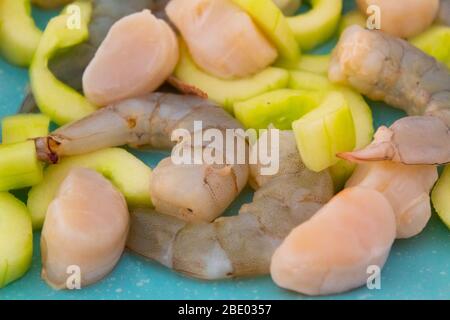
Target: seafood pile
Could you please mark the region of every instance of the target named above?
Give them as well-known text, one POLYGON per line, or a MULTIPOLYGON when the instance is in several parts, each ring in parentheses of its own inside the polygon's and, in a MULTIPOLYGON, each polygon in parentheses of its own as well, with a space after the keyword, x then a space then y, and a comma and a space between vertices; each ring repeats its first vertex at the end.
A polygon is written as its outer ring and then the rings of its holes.
POLYGON ((42 279, 55 290, 79 288, 101 281, 116 265, 125 249, 189 277, 210 280, 270 275, 279 287, 307 295, 331 295, 365 286, 370 267, 384 268, 395 240, 415 237, 426 228, 434 207, 444 222, 450 227, 450 167, 439 178, 438 167, 450 164, 450 0, 356 0, 358 10, 342 16, 343 0, 316 0, 306 12, 299 13, 301 0, 32 0, 33 4, 46 8, 63 7, 42 32, 36 27, 29 11, 30 0, 0 0, 0 53, 12 64, 30 68, 30 90, 16 115, 3 118, 0 155, 0 288, 24 276, 31 263, 33 230, 41 230, 42 279), (389 126, 373 127, 372 112, 364 97, 403 110, 407 115, 389 126), (171 152, 153 169, 122 147, 171 152), (252 201, 243 205, 235 215, 223 215, 248 184, 255 190, 252 201), (330 56, 305 53, 330 40, 337 31, 340 37, 330 56), (30 187, 26 206, 8 192, 30 187), (59 128, 49 133, 49 123, 54 123, 59 128), (372 29, 379 16, 383 17, 378 28, 372 29), (68 276, 77 272, 82 276, 77 280, 68 276), (23 32, 13 32, 18 25, 23 32))

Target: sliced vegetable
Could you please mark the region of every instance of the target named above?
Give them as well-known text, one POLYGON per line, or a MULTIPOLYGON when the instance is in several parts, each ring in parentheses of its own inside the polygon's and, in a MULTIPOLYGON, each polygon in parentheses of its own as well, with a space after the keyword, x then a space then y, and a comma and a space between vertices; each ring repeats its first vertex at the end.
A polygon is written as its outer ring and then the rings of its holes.
POLYGON ((291 71, 289 87, 298 90, 314 90, 326 92, 333 91, 337 91, 344 95, 351 110, 355 125, 356 135, 356 143, 355 147, 358 149, 362 148, 368 145, 372 140, 374 132, 372 111, 369 106, 361 95, 347 87, 332 84, 325 75, 316 74, 304 71, 291 71))
POLYGON ((28 66, 31 62, 40 40, 41 36, 41 32, 35 24, 31 16, 31 11, 30 0, 0 0, 0 50, 5 58, 12 63, 21 66, 28 66))
POLYGON ((236 117, 246 128, 265 129, 272 125, 281 130, 290 130, 292 126, 292 122, 298 119, 318 106, 321 100, 320 94, 316 92, 311 92, 288 89, 281 89, 275 91, 269 92, 246 101, 241 102, 234 104, 234 112, 236 117))
POLYGON ((259 27, 277 48, 283 62, 287 65, 293 65, 299 60, 300 54, 300 48, 286 18, 281 11, 272 0, 232 0, 248 13, 259 27))
POLYGON ((353 173, 356 168, 356 164, 350 162, 345 160, 339 159, 339 160, 336 164, 332 165, 329 169, 330 174, 332 178, 335 190, 336 193, 344 189, 346 183, 353 173))
POLYGON ((124 149, 116 148, 102 150, 89 154, 64 158, 59 164, 49 166, 44 173, 44 180, 30 190, 27 204, 31 214, 34 229, 41 229, 49 203, 54 199, 59 186, 71 169, 75 167, 82 167, 95 170, 102 174, 107 178, 122 192, 130 206, 143 207, 151 206, 150 191, 151 169, 138 159, 124 149))
POLYGON ((354 10, 345 14, 342 18, 339 27, 339 34, 340 34, 348 27, 352 25, 358 25, 364 28, 366 27, 367 23, 367 17, 364 15, 358 10, 354 10))
POLYGON ((450 165, 447 165, 442 175, 438 181, 432 192, 432 197, 431 195, 433 205, 435 209, 439 216, 449 229, 450 227, 450 165))
POLYGON ((329 81, 327 77, 323 75, 305 71, 291 71, 290 74, 289 88, 300 90, 307 90, 328 91, 334 89, 334 85, 329 81))
POLYGON ((2 143, 6 144, 27 141, 25 140, 46 136, 48 132, 50 121, 49 117, 45 115, 41 114, 21 114, 19 115, 15 115, 3 118, 1 122, 2 130, 2 143))
POLYGON ((60 6, 65 5, 73 1, 74 0, 32 0, 32 3, 37 5, 43 8, 48 9, 56 8, 60 6))
POLYGON ((13 144, 6 144, 0 145, 0 191, 7 191, 32 186, 39 183, 43 179, 42 166, 37 157, 35 145, 33 141, 26 141, 13 144))
POLYGON ((42 112, 50 117, 57 125, 62 125, 76 120, 86 116, 96 110, 95 106, 88 102, 85 97, 60 81, 54 76, 48 68, 48 62, 58 51, 75 45, 85 41, 88 37, 88 24, 90 19, 92 8, 89 2, 80 1, 74 3, 80 10, 80 28, 74 27, 70 27, 70 19, 77 19, 66 11, 65 9, 61 15, 50 20, 44 33, 32 62, 30 69, 30 75, 31 87, 38 106, 42 112))
POLYGON ((411 39, 412 44, 433 57, 445 64, 450 68, 450 27, 444 26, 431 26, 428 30, 421 34, 411 39))
POLYGON ((298 64, 297 64, 295 69, 308 72, 326 75, 328 72, 328 70, 331 58, 331 55, 302 55, 302 56, 298 64))
POLYGON ((175 76, 184 83, 191 85, 207 93, 209 98, 219 104, 226 108, 229 112, 233 112, 233 106, 235 102, 243 101, 269 91, 286 87, 289 81, 289 72, 283 69, 270 67, 251 77, 237 80, 225 80, 216 78, 204 72, 197 67, 190 56, 185 44, 180 41, 180 51, 181 55, 180 60, 175 71, 175 76))
POLYGON ((29 213, 25 205, 9 193, 2 192, 0 195, 0 288, 5 286, 18 279, 24 275, 30 267, 32 258, 33 244, 32 226, 29 213))
POLYGON ((293 123, 293 129, 296 137, 297 143, 302 159, 307 167, 312 171, 319 172, 335 164, 339 161, 336 154, 345 150, 353 150, 355 146, 355 129, 350 107, 346 101, 344 95, 338 92, 331 92, 327 96, 322 104, 317 108, 293 123))
POLYGON ((310 0, 311 10, 305 13, 292 17, 288 18, 289 25, 294 32, 296 38, 301 48, 305 50, 310 50, 325 42, 337 31, 337 27, 340 19, 343 6, 343 0, 310 0))

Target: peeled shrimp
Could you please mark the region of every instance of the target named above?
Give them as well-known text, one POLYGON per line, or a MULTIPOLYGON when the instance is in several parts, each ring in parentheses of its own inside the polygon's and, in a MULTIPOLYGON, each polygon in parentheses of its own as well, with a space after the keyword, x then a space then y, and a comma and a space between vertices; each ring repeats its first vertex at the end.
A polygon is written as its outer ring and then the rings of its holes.
POLYGON ((226 79, 246 77, 258 72, 273 63, 277 57, 277 52, 274 46, 268 41, 249 16, 230 0, 172 0, 167 6, 167 15, 181 33, 195 62, 206 71, 218 77, 226 79))
POLYGON ((139 254, 157 261, 169 268, 189 276, 208 280, 267 274, 273 252, 292 229, 310 218, 324 204, 333 196, 333 184, 328 172, 316 173, 311 172, 302 164, 292 132, 280 132, 280 171, 275 175, 261 179, 261 166, 257 165, 252 168, 253 178, 259 187, 254 196, 253 202, 242 207, 238 216, 220 218, 211 223, 191 223, 149 210, 142 209, 132 212, 130 233, 126 247, 139 254))
MULTIPOLYGON (((103 41, 112 25, 120 19, 126 16, 149 8, 155 16, 166 19, 164 11, 165 7, 169 0, 91 0, 93 7, 93 11, 91 21, 89 27, 89 40, 55 57, 49 63, 49 68, 59 80, 79 91, 82 91, 82 76, 87 66, 94 56, 97 49, 103 41)), ((34 111, 37 107, 31 91, 23 101, 20 112, 24 113, 34 111)))
POLYGON ((395 238, 396 228, 393 210, 386 198, 380 193, 372 189, 360 187, 346 189, 337 195, 308 221, 293 230, 274 253, 271 264, 271 275, 276 284, 281 287, 309 295, 324 295, 338 293, 350 290, 363 285, 367 282, 369 267, 375 266, 381 269, 385 263, 395 238))
POLYGON ((441 164, 450 162, 450 72, 445 66, 405 41, 388 35, 382 32, 366 30, 358 26, 350 26, 343 34, 333 54, 329 70, 329 77, 331 81, 352 86, 356 90, 374 100, 382 100, 393 106, 404 110, 411 116, 416 116, 402 119, 389 129, 382 127, 377 134, 374 143, 365 150, 340 155, 345 158, 361 161, 380 160, 391 160, 398 161, 408 164, 441 164))
POLYGON ((390 203, 394 210, 397 227, 397 238, 410 238, 420 233, 426 226, 431 216, 430 196, 429 195, 438 178, 437 168, 434 166, 424 166, 404 165, 400 163, 388 162, 378 162, 359 165, 347 183, 346 187, 350 187, 359 186, 374 189, 382 193, 390 203))
MULTIPOLYGON (((186 129, 192 136, 196 133, 195 121, 201 122, 204 129, 214 128, 224 132, 228 129, 242 129, 241 125, 223 109, 206 100, 197 97, 155 93, 142 97, 123 101, 100 110, 86 118, 60 128, 47 137, 36 139, 37 151, 40 159, 54 163, 62 156, 81 154, 109 147, 127 145, 134 147, 146 147, 158 149, 172 149, 177 141, 172 139, 172 133, 178 129, 186 129)), ((228 206, 247 184, 249 168, 247 164, 228 164, 224 160, 223 164, 174 164, 171 156, 161 162, 153 172, 150 192, 156 211, 177 216, 189 221, 210 221, 221 215, 228 206)), ((210 146, 196 145, 193 138, 192 144, 186 143, 183 148, 211 148, 210 146)), ((226 140, 222 149, 216 147, 215 152, 227 156, 226 140)))
POLYGON ((172 73, 178 61, 179 55, 178 43, 175 34, 165 21, 155 18, 148 9, 144 11, 127 16, 116 22, 109 31, 107 36, 98 49, 94 57, 86 69, 83 76, 83 86, 84 92, 89 101, 98 106, 104 106, 128 98, 151 92, 158 88, 172 73))
POLYGON ((439 0, 362 0, 357 0, 358 5, 363 14, 367 14, 367 8, 372 5, 378 6, 380 10, 381 30, 391 35, 403 38, 410 38, 426 30, 434 21, 439 9, 439 0))
POLYGON ((56 289, 65 289, 71 272, 78 271, 70 268, 77 268, 81 277, 80 285, 84 287, 98 281, 108 274, 115 266, 123 252, 129 228, 129 214, 125 200, 121 193, 113 187, 111 183, 95 171, 81 168, 76 168, 69 173, 62 184, 56 197, 49 206, 41 237, 42 265, 43 263, 42 276, 47 283, 56 289))

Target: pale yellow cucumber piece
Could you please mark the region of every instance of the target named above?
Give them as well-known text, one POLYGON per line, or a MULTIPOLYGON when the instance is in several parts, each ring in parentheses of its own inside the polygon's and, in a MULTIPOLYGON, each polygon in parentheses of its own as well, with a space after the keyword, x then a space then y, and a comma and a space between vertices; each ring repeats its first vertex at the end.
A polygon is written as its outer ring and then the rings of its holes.
POLYGON ((308 12, 292 17, 287 18, 290 26, 301 48, 305 50, 310 50, 327 41, 335 32, 336 34, 342 11, 343 5, 343 0, 309 0, 312 8, 308 12))
POLYGON ((0 145, 0 191, 7 191, 32 186, 41 182, 43 177, 42 166, 37 157, 34 141, 26 141, 17 143, 0 145))
POLYGON ((293 128, 296 138, 299 151, 306 166, 312 171, 319 172, 324 170, 336 164, 339 160, 336 156, 336 153, 353 150, 355 146, 355 128, 350 108, 343 95, 338 92, 330 92, 320 106, 293 123, 293 128))
POLYGON ((39 43, 41 36, 41 32, 37 27, 31 15, 31 11, 30 0, 0 0, 0 50, 5 58, 10 62, 19 66, 27 66, 30 64, 39 43))
POLYGON ((420 49, 426 53, 432 56, 442 63, 446 64, 450 70, 450 27, 446 26, 441 26, 437 25, 431 27, 427 30, 421 34, 415 37, 410 40, 412 44, 420 49))
POLYGON ((344 95, 351 110, 355 125, 356 137, 356 143, 355 148, 360 149, 368 145, 372 140, 374 132, 373 119, 372 112, 369 106, 361 95, 348 87, 335 85, 329 81, 326 75, 317 74, 305 71, 290 71, 290 78, 289 87, 293 89, 302 90, 315 90, 324 92, 337 91, 344 95))
POLYGON ((303 54, 299 62, 294 68, 303 71, 324 75, 327 75, 331 58, 331 55, 309 55, 303 54))
POLYGON ((329 168, 329 171, 332 178, 335 190, 336 193, 344 189, 345 185, 347 181, 352 175, 356 167, 356 164, 350 162, 345 160, 339 159, 338 162, 329 168))
POLYGON ((247 100, 263 93, 274 90, 284 88, 288 85, 289 79, 289 72, 280 68, 276 68, 270 67, 251 77, 235 80, 225 80, 216 78, 201 70, 193 61, 184 43, 180 40, 180 60, 175 71, 175 77, 185 83, 198 88, 206 93, 211 100, 222 106, 232 113, 234 104, 236 102, 247 100))
POLYGON ((312 92, 288 89, 281 89, 275 91, 269 92, 246 101, 241 102, 234 104, 234 112, 235 116, 246 128, 265 129, 272 125, 276 128, 283 130, 291 130, 292 122, 298 119, 318 106, 321 100, 321 95, 316 92, 312 92))
POLYGON ((1 288, 22 277, 30 267, 32 258, 33 244, 32 224, 29 212, 24 204, 9 193, 0 192, 0 288, 1 288))
POLYGON ((152 205, 150 197, 150 191, 151 169, 140 160, 130 153, 123 149, 117 148, 110 148, 83 155, 64 158, 59 164, 49 166, 44 173, 44 178, 42 182, 31 189, 28 196, 28 207, 30 211, 34 229, 40 229, 43 224, 49 203, 53 200, 60 185, 70 170, 75 167, 81 167, 95 170, 102 174, 112 182, 123 194, 131 207, 148 207, 152 205))
POLYGON ((431 195, 433 205, 435 209, 442 221, 446 224, 449 229, 450 227, 450 165, 447 165, 432 192, 432 197, 431 195))
POLYGON ((17 115, 9 116, 2 119, 1 123, 2 129, 2 143, 6 144, 11 143, 22 142, 31 139, 39 137, 43 137, 47 136, 49 129, 50 120, 48 116, 41 114, 19 114, 17 115))
POLYGON ((287 65, 293 65, 299 60, 300 54, 300 48, 286 18, 284 16, 282 12, 272 0, 232 0, 251 16, 254 21, 267 37, 276 47, 283 63, 287 65))
POLYGON ((72 88, 59 81, 51 72, 48 68, 48 61, 59 51, 73 46, 87 40, 89 35, 88 28, 88 24, 91 16, 92 6, 90 2, 84 1, 78 1, 73 4, 71 8, 79 8, 81 26, 71 23, 75 16, 71 14, 65 9, 61 15, 50 20, 43 34, 39 45, 30 67, 30 79, 32 91, 38 106, 41 112, 49 116, 56 124, 61 125, 80 119, 95 111, 96 107, 89 102, 85 97, 72 88))
POLYGON ((290 71, 289 88, 293 89, 302 90, 328 91, 333 90, 335 86, 329 81, 326 75, 305 71, 290 71))
POLYGON ((358 10, 354 10, 345 14, 342 18, 339 27, 339 34, 340 34, 348 27, 353 25, 357 25, 363 27, 361 28, 365 28, 367 25, 367 17, 364 15, 358 10))

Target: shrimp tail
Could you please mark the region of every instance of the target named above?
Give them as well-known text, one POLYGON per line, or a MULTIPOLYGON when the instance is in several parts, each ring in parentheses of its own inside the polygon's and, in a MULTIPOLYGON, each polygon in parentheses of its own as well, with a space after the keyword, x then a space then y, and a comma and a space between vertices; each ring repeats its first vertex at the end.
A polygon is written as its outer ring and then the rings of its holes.
POLYGON ((450 162, 450 130, 443 121, 436 117, 428 116, 416 116, 403 118, 394 123, 390 128, 383 126, 379 128, 375 135, 374 141, 364 149, 351 152, 342 153, 338 154, 339 157, 353 162, 386 161, 392 161, 410 165, 438 165, 445 164, 450 162))
POLYGON ((176 271, 191 277, 210 280, 268 274, 271 258, 275 250, 292 229, 312 217, 333 195, 333 184, 328 172, 315 173, 308 170, 301 162, 292 132, 282 134, 280 165, 281 169, 278 174, 265 179, 258 178, 260 167, 254 167, 252 173, 255 180, 260 182, 260 188, 256 191, 252 202, 243 206, 237 216, 219 218, 210 223, 202 222, 188 222, 148 209, 139 209, 131 212, 131 226, 127 246, 130 250, 147 258, 155 260, 176 271))

